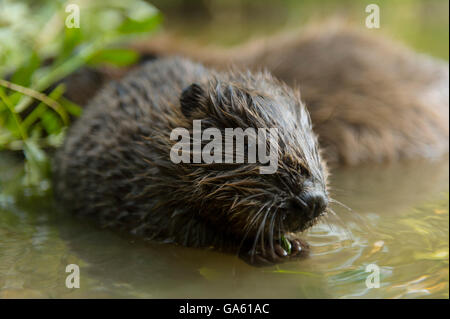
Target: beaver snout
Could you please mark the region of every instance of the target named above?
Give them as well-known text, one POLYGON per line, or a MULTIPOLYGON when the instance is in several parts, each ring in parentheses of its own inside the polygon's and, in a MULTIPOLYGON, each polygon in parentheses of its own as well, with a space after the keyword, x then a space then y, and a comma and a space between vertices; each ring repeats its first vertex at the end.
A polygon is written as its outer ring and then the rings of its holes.
POLYGON ((321 191, 311 191, 306 193, 299 197, 302 202, 306 204, 306 208, 303 212, 307 214, 311 219, 315 218, 319 216, 323 213, 326 208, 328 204, 328 199, 325 193, 321 191))
POLYGON ((289 200, 289 208, 285 220, 285 224, 287 228, 293 231, 300 230, 304 230, 305 226, 309 221, 313 220, 321 215, 325 210, 328 205, 328 198, 326 194, 322 191, 318 190, 311 190, 303 193, 297 196, 293 197, 289 200))

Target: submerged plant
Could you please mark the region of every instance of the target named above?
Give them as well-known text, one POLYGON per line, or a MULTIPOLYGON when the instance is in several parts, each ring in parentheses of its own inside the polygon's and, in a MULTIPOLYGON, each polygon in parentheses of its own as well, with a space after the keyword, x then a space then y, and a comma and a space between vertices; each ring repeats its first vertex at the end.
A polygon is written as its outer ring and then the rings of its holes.
POLYGON ((65 85, 58 82, 84 65, 96 66, 106 64, 120 66, 125 66, 136 62, 139 54, 129 49, 120 46, 126 42, 155 30, 161 22, 161 17, 157 10, 145 1, 137 0, 103 1, 99 0, 59 1, 50 0, 30 1, 5 0, 0 3, 0 151, 4 150, 23 151, 25 160, 25 184, 36 185, 48 176, 49 169, 48 150, 62 144, 65 130, 70 123, 70 118, 80 115, 82 108, 64 97, 65 85), (71 15, 79 13, 79 27, 74 27, 71 15), (78 12, 72 11, 74 3, 78 12))

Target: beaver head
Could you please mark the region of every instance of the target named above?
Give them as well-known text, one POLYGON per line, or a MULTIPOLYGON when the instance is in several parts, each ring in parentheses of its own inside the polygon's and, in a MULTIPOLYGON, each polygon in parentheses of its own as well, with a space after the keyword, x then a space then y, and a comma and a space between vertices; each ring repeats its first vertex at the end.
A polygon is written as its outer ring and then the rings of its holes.
MULTIPOLYGON (((255 247, 272 247, 284 238, 286 233, 302 231, 311 226, 326 210, 328 203, 326 167, 321 158, 309 115, 300 98, 299 93, 273 78, 267 73, 229 73, 225 75, 213 76, 202 83, 194 83, 183 89, 179 102, 181 112, 176 124, 189 130, 190 142, 194 142, 193 121, 201 121, 201 128, 205 133, 209 129, 214 128, 221 132, 220 137, 223 146, 219 151, 223 151, 215 161, 207 163, 203 160, 195 163, 195 147, 191 148, 192 152, 188 163, 180 163, 161 168, 172 171, 162 176, 179 176, 179 187, 170 194, 174 201, 182 201, 184 206, 196 212, 197 216, 205 220, 220 233, 224 233, 252 246, 255 253, 255 247), (241 128, 235 135, 246 134, 248 128, 259 129, 277 128, 277 139, 266 139, 263 147, 266 151, 275 148, 278 164, 273 172, 261 174, 261 163, 253 163, 249 161, 250 137, 244 149, 239 150, 235 142, 232 148, 227 150, 226 130, 230 128, 241 128), (228 164, 225 159, 230 150, 234 155, 234 162, 228 164), (236 163, 237 155, 244 151, 244 163, 236 163)), ((202 140, 203 155, 210 140, 202 140)))

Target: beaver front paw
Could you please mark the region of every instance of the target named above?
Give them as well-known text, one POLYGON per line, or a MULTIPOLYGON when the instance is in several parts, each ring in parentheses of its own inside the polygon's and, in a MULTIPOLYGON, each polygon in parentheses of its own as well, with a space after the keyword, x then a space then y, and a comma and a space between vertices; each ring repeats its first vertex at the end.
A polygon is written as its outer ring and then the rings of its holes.
POLYGON ((282 244, 276 243, 273 244, 273 248, 269 245, 265 246, 264 249, 260 246, 240 254, 240 258, 242 259, 250 265, 259 267, 264 266, 270 266, 276 264, 281 263, 295 259, 297 259, 308 256, 309 250, 309 245, 304 241, 300 239, 296 238, 297 239, 287 239, 290 245, 290 251, 288 251, 280 245, 282 244))

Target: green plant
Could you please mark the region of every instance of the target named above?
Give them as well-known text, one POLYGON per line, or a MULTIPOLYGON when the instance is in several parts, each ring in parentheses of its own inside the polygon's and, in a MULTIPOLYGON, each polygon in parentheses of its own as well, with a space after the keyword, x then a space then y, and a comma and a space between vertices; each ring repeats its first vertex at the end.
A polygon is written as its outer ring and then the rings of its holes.
POLYGON ((8 150, 23 151, 25 156, 26 184, 33 185, 38 183, 47 176, 49 165, 47 149, 59 146, 63 140, 65 130, 69 124, 70 116, 78 116, 81 112, 81 108, 63 96, 65 88, 62 83, 49 91, 57 82, 84 65, 112 64, 118 66, 125 66, 135 62, 138 58, 138 54, 122 45, 138 36, 147 35, 161 24, 161 16, 156 9, 145 1, 137 0, 103 1, 99 0, 59 1, 49 0, 31 1, 3 0, 0 4, 0 150, 8 150), (79 5, 80 28, 70 28, 66 26, 66 19, 70 22, 72 10, 66 11, 68 3, 79 5))

